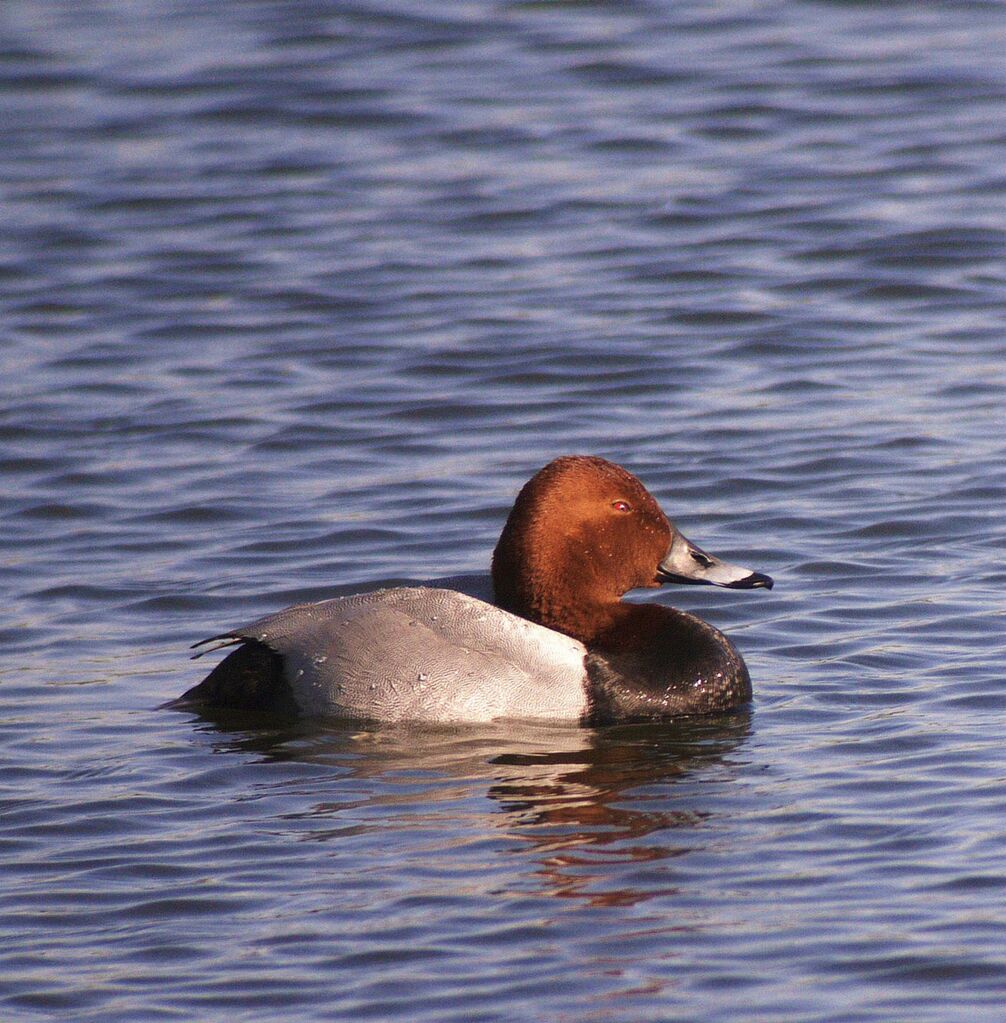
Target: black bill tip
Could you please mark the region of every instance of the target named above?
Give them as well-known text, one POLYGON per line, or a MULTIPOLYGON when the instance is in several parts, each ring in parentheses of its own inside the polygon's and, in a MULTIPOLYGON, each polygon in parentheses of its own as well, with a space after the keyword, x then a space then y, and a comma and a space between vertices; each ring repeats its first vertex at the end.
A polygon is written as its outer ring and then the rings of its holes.
POLYGON ((765 588, 770 590, 773 588, 774 582, 772 578, 765 574, 757 572, 753 572, 747 576, 737 580, 724 584, 726 588, 743 589, 765 588))

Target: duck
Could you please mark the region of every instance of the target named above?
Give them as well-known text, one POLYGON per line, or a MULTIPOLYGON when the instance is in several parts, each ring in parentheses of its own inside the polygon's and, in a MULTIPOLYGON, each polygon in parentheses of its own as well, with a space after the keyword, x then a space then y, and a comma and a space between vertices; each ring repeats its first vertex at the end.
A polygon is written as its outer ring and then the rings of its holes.
POLYGON ((670 521, 641 481, 624 467, 594 455, 566 455, 547 463, 521 487, 495 548, 491 562, 492 603, 444 586, 401 586, 296 605, 193 644, 197 658, 212 650, 233 648, 204 679, 173 702, 175 706, 205 710, 224 709, 383 722, 475 723, 506 719, 538 719, 587 725, 725 712, 752 700, 751 678, 742 656, 723 633, 697 616, 660 603, 623 601, 627 592, 675 583, 713 585, 730 589, 773 588, 770 576, 723 561, 690 542, 670 521))

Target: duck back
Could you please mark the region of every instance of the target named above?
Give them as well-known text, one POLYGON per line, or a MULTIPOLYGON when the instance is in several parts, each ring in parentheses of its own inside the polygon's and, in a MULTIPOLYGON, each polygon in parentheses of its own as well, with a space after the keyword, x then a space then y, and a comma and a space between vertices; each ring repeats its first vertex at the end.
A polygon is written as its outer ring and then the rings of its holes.
POLYGON ((388 589, 291 607, 215 638, 219 646, 240 644, 204 681, 183 695, 181 703, 259 709, 292 708, 303 715, 385 720, 483 721, 518 716, 578 721, 587 713, 585 650, 581 643, 457 591, 418 587, 388 589))

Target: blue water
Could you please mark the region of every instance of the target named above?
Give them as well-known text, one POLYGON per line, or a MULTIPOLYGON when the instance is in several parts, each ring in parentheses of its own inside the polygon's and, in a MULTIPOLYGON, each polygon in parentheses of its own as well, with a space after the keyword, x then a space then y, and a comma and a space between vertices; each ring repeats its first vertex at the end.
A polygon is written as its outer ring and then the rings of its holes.
POLYGON ((519 1021, 1000 1021, 1006 993, 1005 541, 1006 535, 1006 17, 1000 3, 321 3, 7 0, 0 12, 0 641, 0 1014, 5 1019, 519 1021), (637 472, 684 532, 705 548, 776 577, 771 594, 665 588, 657 598, 703 615, 732 636, 752 669, 754 705, 725 718, 597 729, 527 726, 432 729, 215 721, 157 708, 201 677, 187 644, 285 605, 383 583, 483 573, 519 484, 554 455, 597 452, 637 472))

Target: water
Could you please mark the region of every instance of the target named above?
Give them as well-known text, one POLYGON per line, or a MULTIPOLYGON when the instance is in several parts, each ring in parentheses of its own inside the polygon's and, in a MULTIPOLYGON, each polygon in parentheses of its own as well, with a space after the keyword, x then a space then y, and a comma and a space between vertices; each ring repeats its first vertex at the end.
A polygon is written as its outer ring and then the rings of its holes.
POLYGON ((701 3, 230 3, 7 0, 0 15, 1 574, 2 578, 0 1005, 4 1019, 535 1021, 998 1021, 1006 990, 1004 668, 1006 131, 1006 22, 1001 4, 701 3), (482 574, 516 488, 543 462, 568 451, 604 454, 639 474, 686 533, 705 548, 776 576, 771 594, 669 589, 657 596, 709 617, 744 650, 755 685, 753 708, 721 719, 630 727, 290 728, 157 709, 200 677, 187 644, 287 604, 390 581, 482 574))

